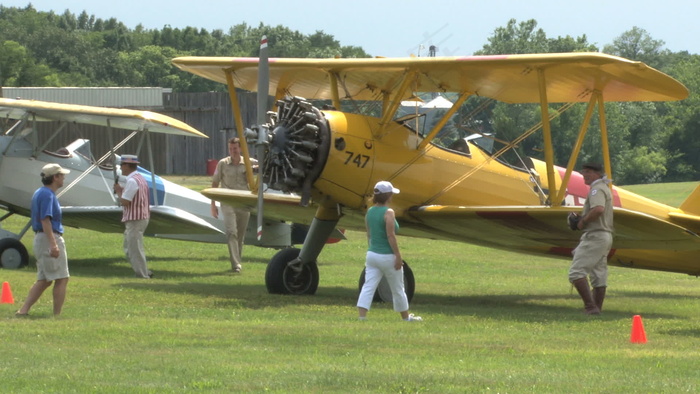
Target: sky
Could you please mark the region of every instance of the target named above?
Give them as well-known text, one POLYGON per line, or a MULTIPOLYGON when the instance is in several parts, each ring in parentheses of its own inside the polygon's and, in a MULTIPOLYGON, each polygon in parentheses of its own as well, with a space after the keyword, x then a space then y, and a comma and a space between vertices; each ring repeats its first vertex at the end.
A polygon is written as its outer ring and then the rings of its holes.
POLYGON ((636 26, 645 30, 653 39, 665 42, 665 48, 674 52, 685 51, 700 55, 700 0, 589 0, 585 1, 517 0, 423 0, 349 0, 345 1, 215 0, 120 0, 114 1, 74 0, 0 0, 1 5, 7 7, 25 7, 30 3, 39 11, 53 11, 60 14, 67 9, 77 15, 83 11, 102 19, 115 18, 131 29, 141 24, 148 29, 162 29, 166 24, 174 28, 195 27, 209 30, 220 29, 227 33, 229 27, 242 23, 257 27, 261 23, 273 26, 281 25, 305 34, 321 31, 332 36, 344 46, 359 46, 373 56, 400 57, 413 55, 426 56, 430 45, 437 46, 437 56, 456 56, 469 55, 482 48, 496 28, 506 26, 510 18, 520 22, 534 18, 549 38, 567 36, 578 37, 585 34, 589 42, 601 49, 623 33, 636 26))

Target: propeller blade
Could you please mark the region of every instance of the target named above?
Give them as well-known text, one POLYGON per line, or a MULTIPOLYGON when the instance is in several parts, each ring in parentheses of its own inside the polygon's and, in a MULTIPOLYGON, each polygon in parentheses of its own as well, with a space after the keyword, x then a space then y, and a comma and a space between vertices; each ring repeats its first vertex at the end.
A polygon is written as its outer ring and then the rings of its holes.
POLYGON ((258 188, 257 221, 257 238, 259 242, 262 238, 263 220, 263 184, 265 157, 265 153, 267 141, 267 131, 266 120, 269 90, 269 74, 267 37, 263 36, 260 43, 258 78, 257 101, 257 112, 258 140, 256 145, 258 164, 258 188))

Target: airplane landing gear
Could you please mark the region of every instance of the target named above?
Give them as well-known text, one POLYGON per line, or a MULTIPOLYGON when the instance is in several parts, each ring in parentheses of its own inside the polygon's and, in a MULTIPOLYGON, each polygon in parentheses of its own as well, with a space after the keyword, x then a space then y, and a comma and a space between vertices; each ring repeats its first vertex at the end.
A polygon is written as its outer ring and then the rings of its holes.
POLYGON ((301 250, 296 248, 289 248, 281 250, 274 255, 268 264, 265 276, 266 286, 269 293, 276 294, 307 295, 313 295, 317 291, 319 280, 319 273, 316 261, 308 263, 302 263, 299 257, 301 250))
MULTIPOLYGON (((414 275, 411 269, 405 261, 403 261, 404 283, 404 289, 408 299, 409 303, 411 302, 415 292, 415 280, 414 275)), ((388 283, 385 278, 382 278, 378 286, 373 299, 374 302, 384 302, 389 303, 393 302, 392 292, 388 283)), ((359 279, 358 288, 360 292, 365 282, 365 270, 363 269, 359 279)))
POLYGON ((18 269, 27 266, 29 259, 27 250, 23 244, 18 239, 12 238, 4 238, 0 240, 0 267, 8 269, 18 269))

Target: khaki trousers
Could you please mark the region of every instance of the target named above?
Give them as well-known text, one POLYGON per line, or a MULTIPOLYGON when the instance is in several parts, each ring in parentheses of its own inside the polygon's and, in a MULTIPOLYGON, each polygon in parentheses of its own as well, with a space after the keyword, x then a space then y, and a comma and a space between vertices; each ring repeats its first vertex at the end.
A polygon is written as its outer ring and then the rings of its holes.
POLYGON ((142 219, 144 220, 125 221, 125 227, 123 247, 126 255, 137 277, 146 278, 150 278, 150 271, 148 270, 144 246, 143 239, 143 234, 149 223, 149 219, 142 219))
POLYGON ((606 287, 608 274, 607 257, 612 245, 612 233, 605 231, 591 231, 583 233, 579 244, 573 251, 573 260, 569 272, 569 281, 572 282, 576 280, 590 276, 590 280, 592 287, 606 287))
POLYGON ((228 241, 228 247, 230 256, 231 266, 232 270, 241 269, 241 258, 244 240, 250 216, 248 211, 231 207, 227 205, 222 205, 221 209, 223 216, 226 233, 228 241))

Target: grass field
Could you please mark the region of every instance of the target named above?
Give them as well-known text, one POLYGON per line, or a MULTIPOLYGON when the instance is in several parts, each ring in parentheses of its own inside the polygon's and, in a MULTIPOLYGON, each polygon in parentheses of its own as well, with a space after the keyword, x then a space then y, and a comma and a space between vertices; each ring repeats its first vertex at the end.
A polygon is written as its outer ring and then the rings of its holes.
MULTIPOLYGON (((568 261, 520 255, 458 243, 399 238, 404 257, 414 270, 417 284, 411 310, 425 319, 422 323, 402 323, 388 305, 375 304, 366 322, 356 321, 357 280, 364 264, 365 234, 349 231, 347 241, 328 246, 319 257, 321 280, 316 296, 296 297, 267 294, 264 283, 265 264, 276 251, 246 247, 244 271, 239 275, 229 273, 225 246, 147 239, 146 246, 154 280, 137 280, 120 252, 121 236, 71 229, 66 233, 71 275, 63 316, 51 317, 51 294, 45 294, 26 319, 13 316, 35 278, 35 268, 0 271, 0 280, 11 283, 16 305, 0 304, 0 321, 4 338, 0 342, 0 391, 5 392, 172 392, 189 391, 220 392, 432 392, 557 393, 572 392, 671 393, 700 391, 700 281, 689 276, 610 267, 610 285, 603 315, 589 318, 581 313, 581 302, 566 280, 568 261), (648 340, 646 344, 629 343, 632 315, 642 315, 648 340)), ((696 184, 636 186, 627 189, 677 205, 696 184)), ((181 180, 195 187, 206 186, 207 180, 181 180)), ((18 230, 23 221, 11 219, 8 228, 18 230)))

